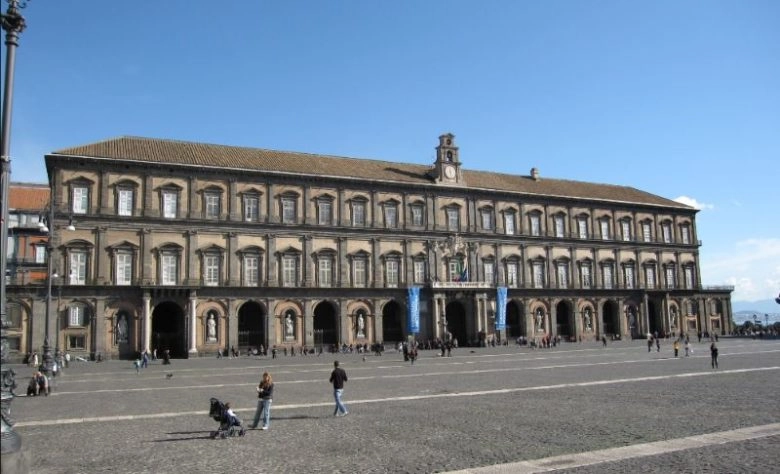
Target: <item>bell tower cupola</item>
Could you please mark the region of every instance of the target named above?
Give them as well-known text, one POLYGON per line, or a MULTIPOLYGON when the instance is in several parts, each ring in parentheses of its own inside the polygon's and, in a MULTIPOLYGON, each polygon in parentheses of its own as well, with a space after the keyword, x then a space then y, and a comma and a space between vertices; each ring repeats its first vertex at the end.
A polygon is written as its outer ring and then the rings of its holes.
POLYGON ((439 136, 439 144, 436 149, 435 180, 439 183, 452 184, 459 184, 463 182, 458 148, 455 144, 455 136, 450 133, 439 136))

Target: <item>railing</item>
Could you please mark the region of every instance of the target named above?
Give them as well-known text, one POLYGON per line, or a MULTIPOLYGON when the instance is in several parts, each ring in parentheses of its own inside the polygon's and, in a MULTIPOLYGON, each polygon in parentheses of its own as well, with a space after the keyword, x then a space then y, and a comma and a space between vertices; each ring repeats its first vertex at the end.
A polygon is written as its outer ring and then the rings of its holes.
POLYGON ((440 282, 431 282, 431 288, 450 288, 471 289, 475 289, 492 288, 496 285, 486 282, 440 282))

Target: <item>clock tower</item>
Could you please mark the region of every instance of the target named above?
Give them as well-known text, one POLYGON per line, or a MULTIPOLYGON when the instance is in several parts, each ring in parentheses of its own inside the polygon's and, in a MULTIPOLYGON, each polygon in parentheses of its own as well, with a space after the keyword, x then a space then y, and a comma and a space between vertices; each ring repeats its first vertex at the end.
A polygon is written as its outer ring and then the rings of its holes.
POLYGON ((459 184, 463 182, 460 162, 458 152, 458 148, 455 144, 454 140, 455 138, 453 134, 447 133, 439 137, 439 144, 436 149, 435 176, 435 181, 439 183, 452 184, 459 184))

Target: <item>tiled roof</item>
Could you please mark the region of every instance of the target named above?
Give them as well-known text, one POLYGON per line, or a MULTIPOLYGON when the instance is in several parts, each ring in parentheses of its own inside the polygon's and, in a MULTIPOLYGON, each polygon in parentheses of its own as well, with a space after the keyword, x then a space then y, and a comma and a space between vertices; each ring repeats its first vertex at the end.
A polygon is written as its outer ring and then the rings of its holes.
MULTIPOLYGON (((364 181, 380 181, 435 186, 428 173, 432 170, 432 166, 272 150, 138 137, 120 137, 85 145, 62 149, 51 154, 118 160, 253 171, 262 171, 358 179, 364 181)), ((687 209, 692 210, 689 206, 631 187, 544 178, 535 181, 532 177, 463 169, 463 177, 467 187, 472 188, 529 194, 533 195, 602 200, 687 209)))
POLYGON ((15 183, 11 182, 9 186, 9 200, 8 198, 9 209, 16 210, 39 211, 45 209, 49 202, 49 197, 50 191, 47 184, 37 184, 15 183))

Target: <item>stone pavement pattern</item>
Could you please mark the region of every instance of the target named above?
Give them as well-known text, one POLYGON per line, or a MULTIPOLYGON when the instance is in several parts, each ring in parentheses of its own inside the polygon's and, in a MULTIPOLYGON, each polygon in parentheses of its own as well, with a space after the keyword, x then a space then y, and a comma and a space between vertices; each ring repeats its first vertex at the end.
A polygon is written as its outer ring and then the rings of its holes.
MULTIPOLYGON (((328 380, 334 355, 302 357, 174 360, 172 366, 154 364, 137 375, 130 361, 71 364, 50 397, 17 398, 11 407, 34 473, 156 473, 229 471, 250 472, 409 472, 414 473, 445 472, 651 442, 780 422, 780 342, 733 339, 719 342, 721 369, 712 371, 706 344, 696 344, 694 357, 673 359, 670 343, 663 343, 661 352, 647 352, 643 341, 612 343, 605 349, 596 344, 567 344, 555 349, 532 350, 515 346, 477 349, 460 348, 448 359, 425 350, 413 367, 394 352, 380 356, 338 355, 349 376, 344 396, 351 415, 334 419, 332 393, 328 380), (276 384, 270 431, 253 430, 241 439, 213 440, 208 435, 218 424, 207 415, 209 397, 231 402, 245 422, 251 421, 256 403, 254 388, 263 370, 271 371, 276 384)), ((780 438, 768 437, 570 469, 562 472, 775 472, 780 462, 780 438)), ((21 394, 30 369, 16 368, 21 394)))

